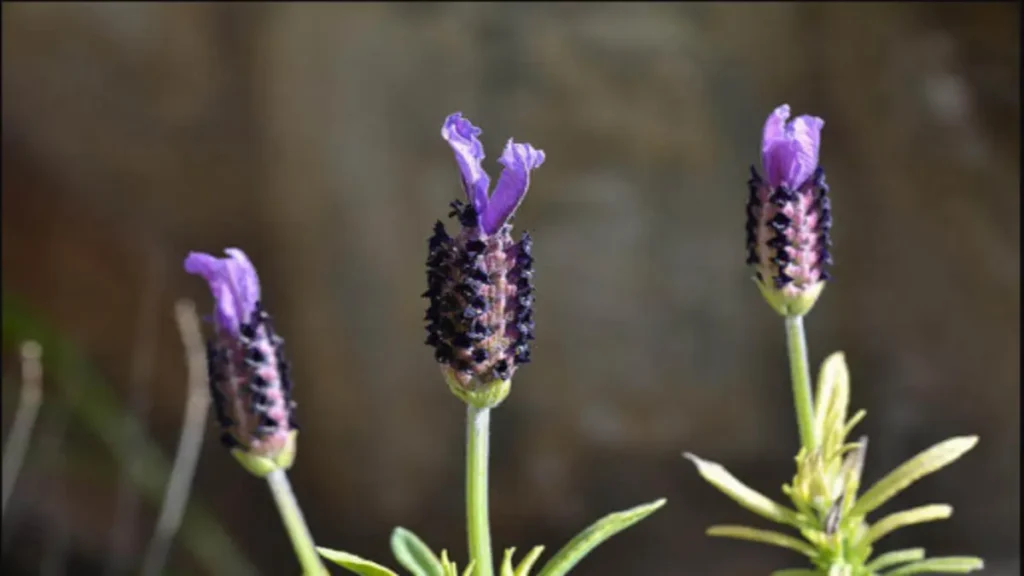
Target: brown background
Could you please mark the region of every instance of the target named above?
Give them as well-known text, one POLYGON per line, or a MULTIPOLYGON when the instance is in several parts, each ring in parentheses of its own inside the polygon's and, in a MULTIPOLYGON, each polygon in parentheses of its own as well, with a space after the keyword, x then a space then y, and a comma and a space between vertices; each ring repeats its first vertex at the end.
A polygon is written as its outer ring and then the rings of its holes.
MULTIPOLYGON (((808 321, 812 364, 841 348, 851 364, 855 405, 868 409, 869 480, 947 435, 978 433, 983 439, 974 453, 896 500, 902 506, 948 501, 958 509, 952 521, 907 530, 884 543, 883 549, 922 544, 933 553, 976 553, 988 559, 991 574, 1019 574, 1019 84, 1019 4, 370 4, 3 4, 3 290, 16 295, 83 352, 169 455, 176 445, 185 396, 183 356, 171 309, 182 295, 210 308, 206 286, 180 269, 187 250, 242 246, 255 262, 295 367, 303 435, 293 481, 317 540, 394 565, 386 546, 390 529, 399 523, 465 559, 462 508, 462 407, 447 392, 422 338, 425 238, 460 189, 451 153, 438 134, 444 115, 459 109, 485 130, 489 170, 508 136, 533 143, 548 153, 516 223, 534 235, 538 293, 535 363, 518 373, 511 398, 493 417, 492 512, 496 547, 546 544, 551 552, 597 516, 664 495, 667 508, 598 549, 576 571, 580 574, 761 574, 800 562, 785 552, 702 536, 705 525, 750 519, 704 483, 678 454, 686 449, 721 462, 772 496, 791 475, 795 436, 781 322, 763 305, 744 268, 743 210, 748 165, 757 162, 761 124, 777 103, 826 118, 821 156, 834 194, 836 276, 808 321)), ((92 469, 41 466, 46 450, 84 451, 97 442, 72 419, 61 434, 59 409, 47 402, 39 427, 57 442, 36 441, 4 522, 3 567, 20 573, 133 574, 157 510, 148 505, 116 520, 117 484, 92 469)), ((298 569, 265 487, 243 473, 219 447, 211 424, 191 495, 211 511, 262 574, 293 574, 298 569)), ((210 573, 179 543, 168 563, 178 574, 210 573)), ((14 364, 6 361, 4 385, 4 434, 17 397, 14 364)))

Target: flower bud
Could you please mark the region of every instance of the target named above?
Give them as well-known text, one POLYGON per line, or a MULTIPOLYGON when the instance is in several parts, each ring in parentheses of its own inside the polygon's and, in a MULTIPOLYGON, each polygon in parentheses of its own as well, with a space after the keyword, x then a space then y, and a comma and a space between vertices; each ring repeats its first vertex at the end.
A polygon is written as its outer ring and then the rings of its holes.
POLYGON ((457 219, 461 231, 451 237, 441 222, 437 222, 428 244, 427 273, 428 289, 422 296, 428 298, 426 343, 434 348, 436 359, 451 390, 464 401, 479 407, 496 406, 508 395, 510 380, 518 367, 530 361, 530 341, 534 339, 532 239, 525 232, 518 241, 513 241, 511 221, 528 188, 530 171, 542 165, 545 155, 528 144, 517 144, 510 140, 499 161, 505 167, 492 194, 488 195, 489 178, 482 168, 483 147, 476 137, 482 132, 456 112, 447 119, 442 129, 442 135, 454 149, 469 204, 456 200, 449 215, 457 219))
POLYGON ((206 343, 211 397, 216 419, 222 430, 221 440, 250 472, 262 476, 276 468, 289 469, 294 459, 297 427, 294 418, 296 403, 292 400, 288 366, 283 351, 283 340, 275 333, 270 317, 260 304, 260 285, 255 269, 241 249, 227 249, 228 258, 217 258, 208 254, 192 252, 185 261, 185 271, 204 277, 208 283, 215 300, 215 336, 206 343))
POLYGON ((755 279, 764 297, 775 310, 785 316, 801 316, 810 311, 829 277, 828 268, 832 263, 830 252, 831 207, 823 169, 818 164, 821 130, 825 122, 818 117, 800 116, 787 123, 790 113, 789 105, 782 105, 769 117, 764 128, 762 144, 762 166, 766 173, 766 179, 762 179, 755 168, 751 167, 752 177, 748 183, 750 192, 747 208, 747 264, 754 267, 755 279))

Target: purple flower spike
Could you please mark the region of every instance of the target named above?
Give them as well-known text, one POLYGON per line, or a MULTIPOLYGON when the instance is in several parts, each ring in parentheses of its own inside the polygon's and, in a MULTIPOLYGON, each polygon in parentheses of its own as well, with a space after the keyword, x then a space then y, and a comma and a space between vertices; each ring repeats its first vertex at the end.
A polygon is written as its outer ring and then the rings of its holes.
POLYGON ((493 234, 515 213, 526 194, 529 184, 530 171, 543 165, 546 156, 543 151, 535 149, 529 144, 517 144, 510 138, 499 161, 504 167, 494 190, 481 217, 481 226, 486 234, 493 234))
POLYGON ((788 105, 781 105, 770 115, 764 127, 762 147, 762 162, 768 178, 764 181, 754 168, 748 184, 750 193, 747 205, 746 241, 748 251, 747 264, 755 269, 755 277, 772 306, 783 315, 803 315, 811 308, 829 275, 828 270, 832 264, 830 231, 832 226, 831 206, 824 171, 817 163, 823 119, 810 116, 801 116, 787 124, 790 111, 788 105))
POLYGON ((225 250, 228 258, 218 258, 207 253, 191 252, 183 263, 186 271, 203 277, 209 285, 215 302, 216 335, 207 342, 209 379, 212 402, 218 422, 222 429, 222 442, 232 449, 239 449, 246 453, 275 459, 293 449, 290 439, 297 428, 294 421, 295 402, 291 398, 291 384, 283 351, 283 340, 275 333, 268 314, 260 304, 260 287, 256 270, 246 255, 240 249, 230 248, 225 250))
POLYGON ((825 124, 821 118, 810 116, 800 116, 787 123, 790 113, 790 107, 783 103, 768 118, 764 127, 762 145, 762 163, 769 184, 774 187, 784 186, 791 190, 800 189, 813 174, 818 165, 821 130, 825 124))
POLYGON ((442 127, 441 134, 454 151, 461 172, 463 183, 467 198, 475 210, 477 215, 483 214, 487 203, 490 181, 489 177, 482 167, 481 163, 485 156, 483 145, 477 138, 483 131, 474 125, 467 119, 463 118, 459 111, 450 115, 445 121, 442 127))
POLYGON ((424 295, 430 302, 426 315, 428 337, 426 343, 434 348, 436 359, 456 395, 473 404, 493 406, 504 397, 495 390, 507 390, 508 383, 519 366, 530 362, 530 341, 534 339, 532 239, 526 234, 517 242, 512 239, 510 221, 526 195, 532 170, 543 165, 545 154, 528 144, 508 141, 498 162, 504 167, 492 195, 488 196, 489 178, 480 165, 485 153, 477 137, 482 132, 458 112, 446 118, 441 134, 455 152, 469 204, 456 200, 449 215, 457 217, 462 230, 451 237, 439 221, 428 243, 427 274, 428 288, 424 295))

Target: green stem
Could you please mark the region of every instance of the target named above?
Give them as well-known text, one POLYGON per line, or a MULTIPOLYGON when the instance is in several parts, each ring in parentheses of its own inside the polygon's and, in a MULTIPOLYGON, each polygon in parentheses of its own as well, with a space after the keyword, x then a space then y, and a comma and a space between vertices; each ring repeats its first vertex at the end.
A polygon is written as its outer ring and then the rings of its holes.
POLYGON ((488 474, 489 440, 490 408, 477 408, 468 404, 467 413, 467 453, 466 488, 467 526, 470 557, 475 563, 475 576, 492 576, 493 570, 488 507, 488 474))
POLYGON ((269 473, 266 477, 277 506, 305 576, 320 576, 327 573, 321 561, 285 471, 278 468, 269 473))
POLYGON ((802 446, 808 450, 812 450, 816 445, 814 426, 813 402, 807 348, 802 316, 786 316, 785 323, 787 338, 787 343, 797 421, 802 446))

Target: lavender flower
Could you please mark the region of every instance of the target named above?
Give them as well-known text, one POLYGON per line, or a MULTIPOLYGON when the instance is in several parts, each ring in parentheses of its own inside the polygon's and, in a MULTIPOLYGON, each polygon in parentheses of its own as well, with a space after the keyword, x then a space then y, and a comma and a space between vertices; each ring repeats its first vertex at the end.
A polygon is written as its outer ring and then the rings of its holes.
POLYGON ((783 315, 803 315, 811 308, 829 276, 827 269, 832 263, 830 252, 831 208, 823 169, 818 164, 820 133, 825 121, 814 116, 800 116, 789 122, 790 108, 784 103, 770 115, 764 127, 762 145, 762 164, 767 180, 763 180, 755 168, 751 166, 750 195, 747 206, 747 264, 754 267, 756 280, 769 302, 783 315))
POLYGON ((485 154, 478 138, 482 131, 456 112, 444 121, 441 134, 455 153, 468 203, 453 201, 450 217, 457 217, 462 230, 452 238, 439 220, 429 241, 428 270, 428 289, 423 295, 430 300, 426 316, 428 337, 426 343, 435 348, 435 356, 454 392, 472 392, 493 382, 509 382, 518 366, 530 362, 529 341, 534 338, 531 239, 525 232, 517 243, 512 241, 511 222, 528 189, 530 172, 545 161, 544 153, 528 144, 508 141, 498 162, 504 166, 493 192, 489 195, 490 179, 480 164, 485 154))
POLYGON ((191 252, 184 262, 185 272, 202 276, 208 283, 215 302, 215 336, 207 343, 210 389, 217 420, 222 429, 222 442, 234 450, 276 461, 283 455, 289 458, 293 448, 295 402, 291 398, 291 385, 282 346, 283 340, 275 334, 269 316, 260 304, 260 286, 256 271, 247 256, 240 249, 230 248, 225 250, 228 258, 217 258, 209 254, 191 252))

